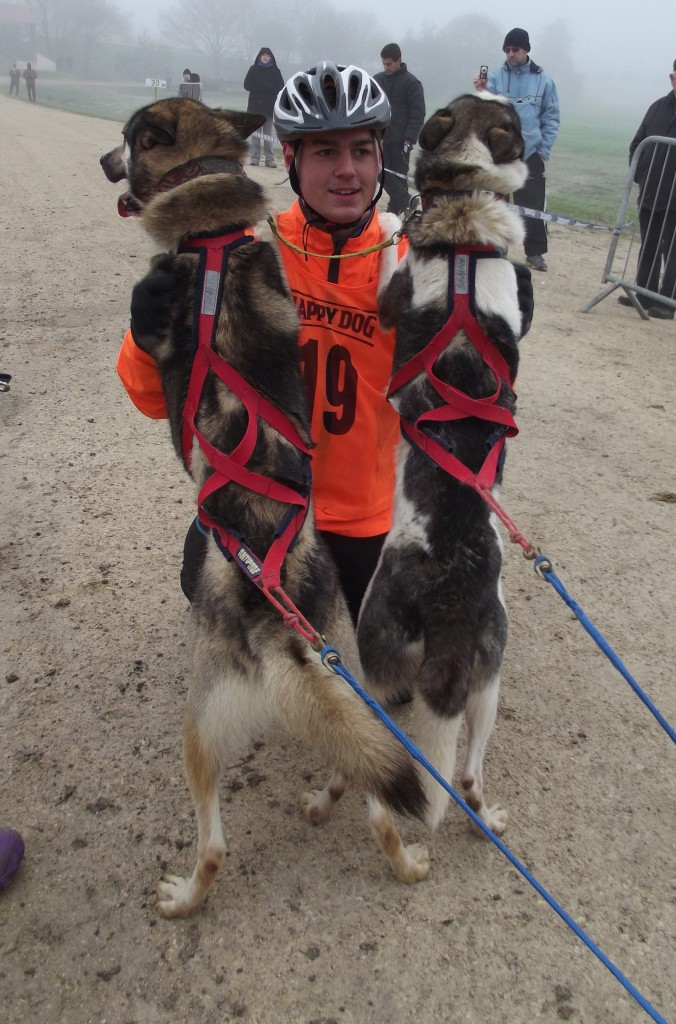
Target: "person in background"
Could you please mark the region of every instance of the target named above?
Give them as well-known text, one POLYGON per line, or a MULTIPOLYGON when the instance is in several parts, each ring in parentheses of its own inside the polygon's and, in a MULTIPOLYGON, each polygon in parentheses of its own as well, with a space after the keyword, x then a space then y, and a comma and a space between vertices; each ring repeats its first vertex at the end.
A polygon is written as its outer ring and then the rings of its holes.
POLYGON ((21 77, 21 72, 17 67, 16 63, 13 63, 9 71, 10 84, 9 93, 10 97, 14 93, 18 98, 19 92, 19 88, 21 77))
POLYGON ((26 82, 29 103, 36 103, 36 89, 35 82, 38 76, 36 71, 32 67, 31 63, 28 61, 26 68, 23 72, 23 77, 26 82))
POLYGON ((272 118, 275 101, 284 84, 284 80, 271 50, 267 47, 262 47, 248 70, 242 87, 249 93, 247 111, 266 116, 266 122, 251 138, 250 164, 257 166, 260 160, 260 142, 263 137, 265 166, 272 168, 276 167, 273 148, 273 129, 272 118))
MULTIPOLYGON (((559 101, 555 84, 542 68, 529 58, 530 43, 527 31, 521 28, 515 28, 507 33, 503 45, 506 60, 498 70, 489 72, 487 80, 475 75, 474 84, 477 91, 487 89, 490 93, 504 95, 511 100, 519 116, 525 145, 524 158, 528 166, 529 176, 524 187, 513 194, 513 202, 517 205, 543 212, 546 207, 546 190, 545 167, 559 132, 560 120, 559 101)), ((543 220, 527 217, 524 249, 527 263, 537 271, 546 272, 548 268, 544 256, 548 250, 546 225, 543 220)))
MULTIPOLYGON (((634 178, 639 187, 638 207, 641 242, 635 284, 674 300, 676 295, 676 147, 661 144, 644 147, 639 157, 634 178), (659 276, 663 268, 662 281, 659 276)), ((650 105, 629 147, 630 163, 639 144, 651 135, 676 139, 676 60, 674 60, 670 77, 671 88, 668 94, 650 105)), ((637 294, 638 301, 643 304, 649 316, 660 319, 674 319, 674 308, 637 294)), ((617 298, 620 303, 630 305, 631 301, 625 294, 617 298)))
POLYGON ((183 70, 183 80, 179 85, 178 95, 182 98, 188 98, 200 101, 202 100, 202 86, 199 74, 191 72, 189 68, 183 70))
POLYGON ((406 64, 402 62, 401 49, 397 43, 388 43, 380 52, 383 70, 374 76, 390 102, 392 117, 383 145, 385 172, 384 188, 389 197, 388 211, 400 215, 406 213, 409 207, 408 176, 411 151, 416 142, 425 119, 425 104, 423 87, 420 81, 408 71, 406 64))

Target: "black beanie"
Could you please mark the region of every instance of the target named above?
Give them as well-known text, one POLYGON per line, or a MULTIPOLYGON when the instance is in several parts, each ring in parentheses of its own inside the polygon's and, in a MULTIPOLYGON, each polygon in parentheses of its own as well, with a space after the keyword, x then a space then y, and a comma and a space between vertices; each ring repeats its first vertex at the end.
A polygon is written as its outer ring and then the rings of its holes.
POLYGON ((521 28, 514 28, 506 34, 503 44, 503 52, 507 46, 515 46, 524 49, 529 53, 531 48, 527 31, 521 28))

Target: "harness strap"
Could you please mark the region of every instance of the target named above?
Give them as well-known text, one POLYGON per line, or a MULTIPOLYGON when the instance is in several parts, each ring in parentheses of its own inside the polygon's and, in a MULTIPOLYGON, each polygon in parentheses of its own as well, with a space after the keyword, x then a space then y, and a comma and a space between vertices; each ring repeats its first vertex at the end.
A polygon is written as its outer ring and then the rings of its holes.
POLYGON ((401 429, 404 436, 443 469, 461 482, 480 490, 490 488, 494 482, 506 437, 516 436, 518 429, 511 412, 497 404, 503 380, 510 388, 512 383, 507 362, 479 325, 476 318, 475 293, 476 265, 479 258, 500 258, 502 254, 491 246, 449 248, 449 318, 428 344, 393 375, 388 391, 388 399, 413 378, 423 372, 445 404, 419 415, 414 422, 401 417, 401 429), (496 388, 492 395, 477 399, 441 380, 434 371, 434 363, 461 329, 473 344, 494 376, 496 388), (470 417, 496 423, 500 428, 478 473, 474 473, 454 456, 420 424, 447 422, 470 417))
POLYGON ((194 437, 213 471, 201 488, 198 497, 198 515, 200 523, 213 533, 219 547, 226 557, 234 560, 257 586, 264 590, 278 587, 283 560, 298 534, 307 515, 310 488, 308 471, 308 487, 303 493, 247 468, 246 464, 253 454, 258 436, 258 418, 262 419, 303 454, 309 464, 309 450, 296 429, 287 417, 221 357, 215 349, 215 337, 228 258, 236 248, 254 239, 242 230, 223 235, 188 239, 180 248, 179 253, 198 249, 200 254, 196 292, 199 298, 199 311, 197 319, 197 345, 183 415, 182 448, 185 465, 190 470, 194 437), (260 495, 290 506, 276 530, 273 541, 263 561, 250 550, 236 530, 211 516, 203 506, 208 498, 232 481, 260 495), (242 401, 247 413, 245 434, 229 456, 215 448, 203 435, 196 424, 203 388, 210 370, 242 401))

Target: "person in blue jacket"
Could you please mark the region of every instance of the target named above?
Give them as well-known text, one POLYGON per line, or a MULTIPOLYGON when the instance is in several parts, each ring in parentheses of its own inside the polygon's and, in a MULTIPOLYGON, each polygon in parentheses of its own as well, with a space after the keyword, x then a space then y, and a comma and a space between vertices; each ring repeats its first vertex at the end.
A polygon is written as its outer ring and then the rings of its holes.
MULTIPOLYGON (((497 69, 488 73, 487 80, 477 75, 473 81, 478 92, 486 89, 492 93, 505 96, 510 99, 519 115, 525 146, 525 158, 530 174, 525 186, 513 195, 514 204, 543 212, 546 205, 545 167, 560 128, 560 110, 556 86, 551 77, 529 57, 530 45, 528 32, 520 27, 507 32, 503 45, 506 61, 497 69)), ((547 234, 545 221, 528 217, 526 221, 526 233, 524 247, 527 263, 537 271, 546 271, 547 234)))

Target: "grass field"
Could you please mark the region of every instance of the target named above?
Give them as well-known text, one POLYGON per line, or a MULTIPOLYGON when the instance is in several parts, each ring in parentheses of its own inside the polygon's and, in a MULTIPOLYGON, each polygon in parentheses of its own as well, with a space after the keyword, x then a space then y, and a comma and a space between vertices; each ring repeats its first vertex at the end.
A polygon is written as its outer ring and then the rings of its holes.
MULTIPOLYGON (((550 212, 610 225, 614 224, 628 169, 628 146, 640 118, 626 114, 589 110, 570 114, 565 118, 548 167, 548 207, 550 212)), ((122 122, 137 108, 153 101, 156 93, 152 88, 136 83, 79 82, 44 77, 39 81, 38 100, 40 104, 91 116, 122 122)), ((245 109, 246 95, 240 88, 222 92, 205 92, 204 99, 209 105, 245 109)), ((157 99, 172 95, 171 91, 157 90, 157 99)))

